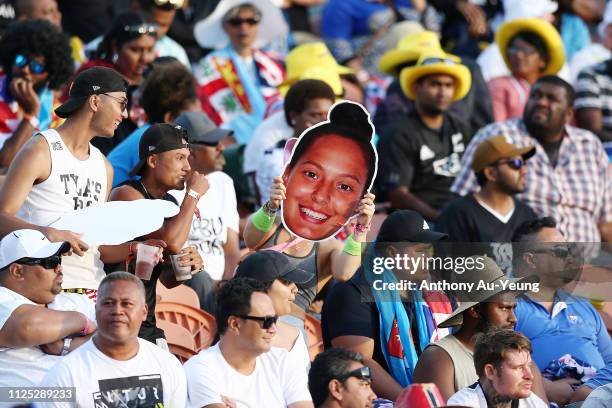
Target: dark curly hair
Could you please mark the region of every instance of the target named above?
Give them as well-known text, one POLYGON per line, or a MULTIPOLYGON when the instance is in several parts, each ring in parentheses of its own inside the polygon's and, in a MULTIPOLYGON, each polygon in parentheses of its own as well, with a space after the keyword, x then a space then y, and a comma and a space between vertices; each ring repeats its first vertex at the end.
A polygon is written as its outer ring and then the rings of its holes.
POLYGON ((141 104, 147 116, 150 123, 160 123, 164 122, 164 115, 169 112, 175 117, 179 115, 185 108, 188 103, 197 100, 196 85, 196 81, 189 69, 177 60, 172 59, 164 62, 153 63, 153 67, 146 78, 142 86, 141 104))
POLYGON ((43 56, 48 74, 48 87, 52 89, 59 89, 72 75, 74 71, 74 63, 72 59, 69 38, 50 22, 42 20, 15 21, 8 26, 0 41, 0 62, 4 72, 10 75, 16 54, 22 54, 29 56, 43 56))

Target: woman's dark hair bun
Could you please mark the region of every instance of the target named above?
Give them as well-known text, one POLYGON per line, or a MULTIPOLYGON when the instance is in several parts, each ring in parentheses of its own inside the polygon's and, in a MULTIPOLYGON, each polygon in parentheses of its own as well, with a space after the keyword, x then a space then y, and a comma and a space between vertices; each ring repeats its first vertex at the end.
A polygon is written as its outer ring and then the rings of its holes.
POLYGON ((365 108, 356 103, 346 101, 337 104, 333 106, 329 114, 329 119, 331 124, 337 126, 345 128, 349 128, 354 132, 371 139, 375 129, 369 121, 369 115, 365 108))

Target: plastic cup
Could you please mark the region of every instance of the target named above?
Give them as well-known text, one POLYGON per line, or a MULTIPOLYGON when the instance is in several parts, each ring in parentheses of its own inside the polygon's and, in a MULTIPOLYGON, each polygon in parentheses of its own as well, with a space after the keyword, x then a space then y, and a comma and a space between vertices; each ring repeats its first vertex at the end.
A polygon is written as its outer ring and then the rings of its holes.
MULTIPOLYGON (((180 253, 175 255, 171 255, 171 262, 175 273, 175 277, 177 281, 182 281, 186 280, 191 279, 192 275, 191 270, 191 266, 180 266, 180 262, 179 258, 186 254, 180 253)), ((189 246, 187 246, 182 249, 189 248, 189 246)))
POLYGON ((153 269, 156 263, 160 248, 156 246, 152 246, 144 244, 139 244, 137 250, 135 276, 143 280, 150 280, 152 275, 153 269))

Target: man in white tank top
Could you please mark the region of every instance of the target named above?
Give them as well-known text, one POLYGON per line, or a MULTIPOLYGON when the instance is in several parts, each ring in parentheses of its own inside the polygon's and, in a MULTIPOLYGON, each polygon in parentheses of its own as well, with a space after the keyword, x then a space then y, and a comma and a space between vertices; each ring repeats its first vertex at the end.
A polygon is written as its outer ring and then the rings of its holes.
POLYGON ((118 246, 89 248, 76 233, 54 229, 50 225, 64 214, 96 204, 106 202, 112 185, 113 168, 103 155, 90 142, 95 136, 112 137, 119 123, 127 117, 127 81, 115 70, 103 67, 94 67, 80 73, 74 80, 71 86, 68 100, 55 111, 58 116, 67 119, 61 126, 38 133, 21 149, 11 164, 0 193, 0 237, 18 229, 34 229, 40 231, 52 242, 68 241, 74 254, 64 259, 64 289, 75 289, 79 293, 87 293, 91 298, 95 298, 95 291, 104 275, 102 261, 107 263, 120 262, 128 256, 130 247, 128 243, 118 246))
MULTIPOLYGON (((475 285, 473 290, 455 293, 461 305, 444 321, 438 324, 438 328, 459 327, 455 332, 434 343, 430 343, 421 355, 415 368, 414 383, 435 383, 446 400, 460 390, 476 382, 478 378, 474 365, 474 355, 475 335, 493 328, 513 330, 517 321, 514 311, 517 305, 516 296, 521 292, 504 291, 502 282, 533 282, 538 279, 532 276, 518 279, 507 279, 502 271, 492 258, 484 257, 484 269, 474 269, 467 273, 453 275, 453 281, 458 283, 481 282, 496 282, 496 290, 477 290, 475 285)), ((535 372, 534 391, 543 395, 543 388, 539 374, 535 372)))

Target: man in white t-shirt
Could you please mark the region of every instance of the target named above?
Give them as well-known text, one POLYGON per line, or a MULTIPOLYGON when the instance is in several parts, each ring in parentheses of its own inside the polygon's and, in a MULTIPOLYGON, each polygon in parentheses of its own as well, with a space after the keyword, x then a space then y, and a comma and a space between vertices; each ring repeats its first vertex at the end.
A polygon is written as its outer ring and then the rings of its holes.
MULTIPOLYGON (((199 216, 194 216, 188 240, 188 245, 196 245, 204 263, 205 274, 195 275, 187 284, 197 292, 201 300, 202 308, 207 309, 204 305, 214 281, 231 279, 239 259, 239 218, 233 180, 222 170, 225 162, 223 154, 225 138, 232 135, 233 131, 218 128, 203 112, 184 112, 174 122, 187 130, 190 149, 189 163, 192 169, 207 176, 209 187, 198 203, 199 216)), ((169 192, 181 203, 185 196, 185 190, 169 192)))
MULTIPOLYGON (((0 387, 21 387, 37 385, 51 367, 65 355, 88 340, 92 332, 96 330, 93 302, 83 296, 75 294, 61 293, 61 288, 63 276, 61 263, 62 257, 70 248, 70 244, 66 242, 51 243, 37 230, 18 230, 8 234, 0 242, 0 387)), ((0 407, 5 406, 0 401, 0 407)))
POLYGON ((188 381, 188 398, 190 407, 221 408, 228 406, 239 408, 256 407, 275 408, 279 407, 300 408, 312 408, 313 404, 307 386, 307 376, 304 371, 293 366, 286 350, 270 346, 277 330, 276 326, 277 318, 271 298, 264 291, 264 283, 248 278, 235 278, 222 287, 219 294, 215 313, 220 342, 192 357, 184 366, 188 381))
POLYGON ((41 382, 41 386, 50 387, 75 387, 76 403, 60 402, 42 404, 43 407, 168 407, 186 407, 186 381, 184 372, 178 360, 171 354, 152 343, 137 337, 142 321, 146 318, 147 310, 144 285, 140 279, 127 272, 115 272, 106 276, 100 284, 96 306, 96 316, 99 327, 93 338, 54 366, 41 382))
POLYGON ((457 392, 448 401, 448 405, 458 405, 476 408, 548 408, 547 404, 531 391, 534 378, 531 369, 531 343, 523 334, 507 329, 493 329, 485 333, 478 334, 474 350, 474 365, 479 378, 478 382, 457 392))

